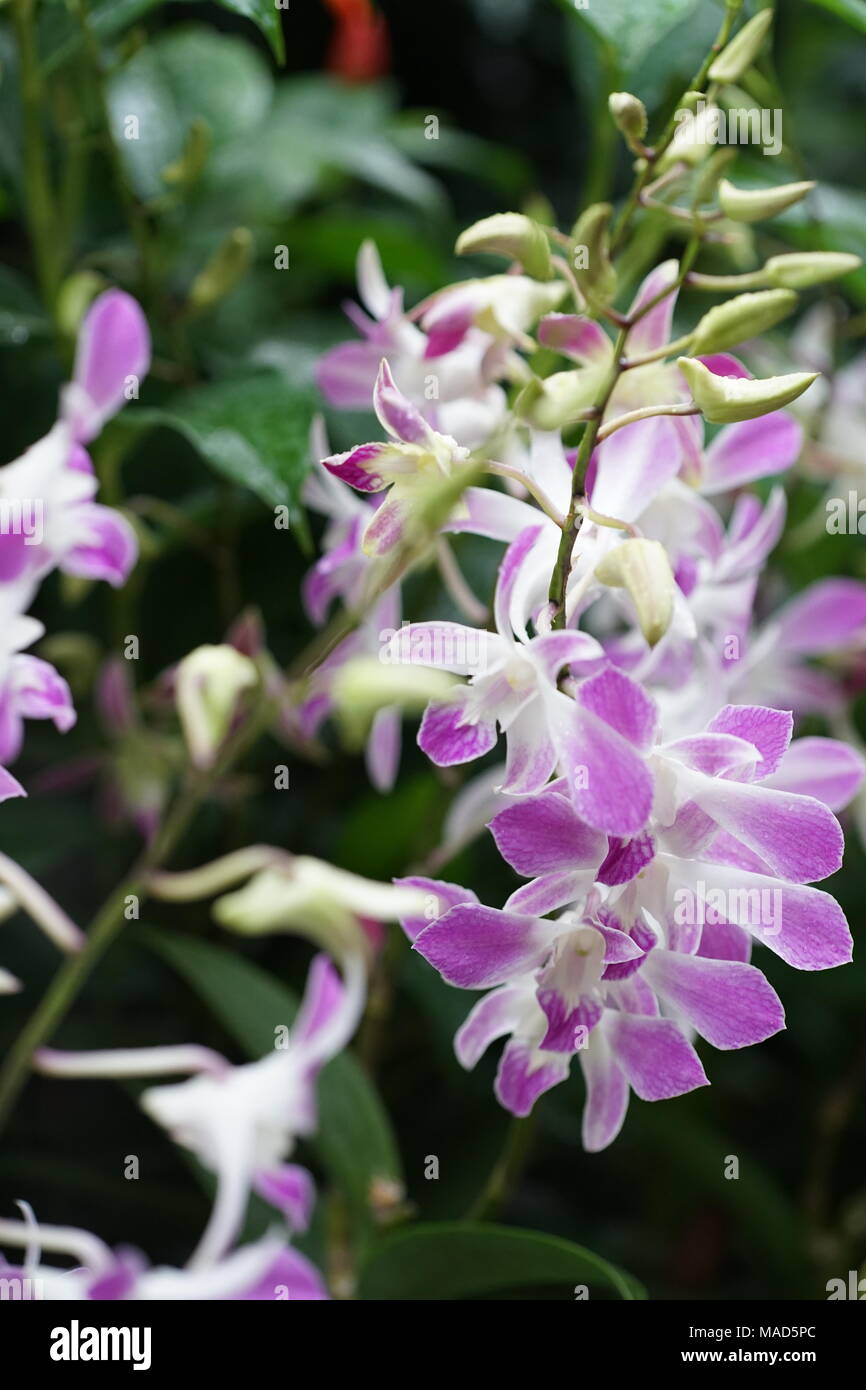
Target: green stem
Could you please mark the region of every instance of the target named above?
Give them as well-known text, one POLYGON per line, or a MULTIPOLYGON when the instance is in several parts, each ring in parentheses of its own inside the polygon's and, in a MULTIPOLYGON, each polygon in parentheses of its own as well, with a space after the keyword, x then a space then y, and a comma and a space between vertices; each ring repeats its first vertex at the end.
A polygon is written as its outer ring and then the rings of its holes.
MULTIPOLYGON (((681 101, 672 113, 660 139, 653 145, 653 159, 646 162, 645 166, 638 175, 619 217, 611 241, 611 255, 619 248, 631 218, 639 206, 643 191, 652 178, 658 159, 671 143, 677 128, 677 113, 681 106, 681 101)), ((686 90, 700 92, 705 90, 710 67, 714 59, 727 43, 734 25, 745 0, 726 0, 725 16, 715 40, 703 63, 686 90)))
POLYGON ((202 802, 220 779, 248 750, 273 716, 272 702, 265 698, 227 744, 222 755, 206 773, 191 777, 157 835, 125 878, 112 893, 95 916, 87 933, 86 943, 80 952, 67 958, 8 1054, 0 1072, 0 1127, 5 1122, 28 1076, 34 1051, 47 1042, 68 1012, 95 967, 122 929, 127 898, 134 896, 141 901, 148 896, 148 875, 168 858, 189 826, 202 802))
POLYGON ((579 502, 584 490, 587 470, 605 409, 621 373, 623 352, 630 324, 621 328, 614 347, 612 366, 595 403, 597 414, 586 426, 580 444, 573 475, 572 493, 549 589, 549 600, 554 605, 553 628, 564 628, 566 620, 565 604, 566 588, 570 571, 573 550, 582 521, 579 502))
POLYGON ((122 159, 114 137, 108 105, 105 94, 105 74, 98 40, 91 25, 87 0, 73 0, 73 7, 82 35, 83 48, 91 75, 89 89, 93 97, 100 130, 99 135, 110 169, 120 203, 138 252, 142 295, 147 300, 151 286, 150 234, 146 218, 128 183, 122 159))
POLYGON ((494 1219, 512 1196, 525 1169, 536 1133, 538 1120, 538 1106, 526 1118, 514 1117, 510 1124, 505 1142, 483 1189, 467 1214, 467 1219, 478 1221, 494 1219))
POLYGON ((43 300, 53 317, 62 273, 60 250, 60 229, 57 224, 50 181, 48 155, 44 138, 43 117, 44 107, 43 88, 33 20, 34 0, 13 0, 12 11, 20 68, 20 83, 24 134, 24 176, 28 223, 32 242, 37 276, 43 300))

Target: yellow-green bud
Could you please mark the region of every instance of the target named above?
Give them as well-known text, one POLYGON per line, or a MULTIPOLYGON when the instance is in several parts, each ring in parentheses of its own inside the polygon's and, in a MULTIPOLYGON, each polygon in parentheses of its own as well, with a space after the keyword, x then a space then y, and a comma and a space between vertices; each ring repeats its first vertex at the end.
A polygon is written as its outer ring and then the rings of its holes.
POLYGON ((431 700, 444 700, 460 682, 444 671, 420 664, 393 662, 386 663, 373 656, 358 656, 351 659, 340 668, 332 684, 331 693, 334 710, 347 742, 352 746, 359 746, 367 736, 374 717, 382 708, 395 707, 408 714, 421 713, 431 700))
POLYGON ((544 379, 532 378, 521 391, 515 403, 515 412, 518 417, 539 429, 554 430, 576 421, 582 411, 593 404, 606 369, 588 368, 556 373, 544 379))
POLYGON ((723 178, 719 185, 718 196, 720 207, 727 216, 736 221, 750 223, 775 217, 804 198, 817 185, 812 181, 798 182, 761 190, 746 190, 738 188, 723 178))
POLYGON ((650 646, 654 646, 668 630, 673 613, 675 583, 667 553, 659 542, 642 538, 624 540, 597 565, 595 575, 606 586, 626 588, 633 600, 642 633, 650 646))
POLYGON ((768 330, 795 309, 798 295, 792 290, 774 289, 739 295, 710 309, 699 322, 690 345, 690 352, 697 356, 726 350, 751 337, 757 337, 768 330))
POLYGON ((230 727, 243 692, 256 684, 259 678, 256 667, 251 660, 229 645, 204 645, 194 650, 179 663, 176 674, 175 693, 177 709, 192 762, 198 768, 211 767, 230 727))
POLYGON ((550 279, 551 266, 548 242, 542 227, 523 213, 509 212, 492 215, 477 222, 462 232, 455 245, 456 254, 487 253, 501 255, 519 262, 528 275, 541 280, 550 279))
POLYGON ((839 252, 805 252, 784 254, 772 257, 765 263, 764 272, 769 282, 776 286, 798 289, 813 286, 847 274, 859 268, 863 263, 860 257, 852 254, 839 252))
POLYGON ((195 182, 203 171, 211 145, 211 138, 209 126, 201 117, 196 117, 191 123, 183 150, 179 158, 168 165, 162 171, 161 176, 165 182, 174 185, 187 186, 195 182))
POLYGON ((584 211, 573 228, 572 237, 575 247, 573 266, 575 278, 582 293, 590 303, 607 304, 616 291, 617 276, 609 256, 609 227, 613 209, 610 204, 594 204, 584 211))
POLYGON ((614 122, 632 148, 644 139, 647 131, 648 121, 646 109, 642 101, 631 93, 623 92, 612 92, 608 99, 609 111, 614 122))
POLYGON ((797 373, 763 379, 751 379, 720 376, 713 373, 697 359, 682 357, 676 363, 688 382, 694 402, 709 423, 721 424, 756 418, 782 408, 800 396, 816 378, 819 373, 797 373))
POLYGON ((761 51, 774 17, 774 11, 766 8, 749 20, 713 62, 708 71, 709 80, 714 83, 728 83, 735 82, 750 68, 761 51))
POLYGON ((253 251, 252 233, 246 228, 237 228, 228 234, 209 261, 193 281, 188 295, 187 306, 188 312, 193 314, 202 312, 221 300, 236 284, 242 277, 251 263, 253 251))

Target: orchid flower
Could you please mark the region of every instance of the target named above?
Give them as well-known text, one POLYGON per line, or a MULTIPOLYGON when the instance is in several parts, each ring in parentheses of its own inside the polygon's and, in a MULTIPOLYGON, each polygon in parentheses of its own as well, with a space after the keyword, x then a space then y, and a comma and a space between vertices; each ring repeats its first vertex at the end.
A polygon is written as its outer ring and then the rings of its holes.
MULTIPOLYGON (((216 1174, 218 1186, 210 1221, 189 1266, 198 1270, 223 1258, 241 1226, 251 1189, 281 1211, 294 1231, 307 1228, 313 1200, 313 1182, 305 1169, 287 1162, 297 1137, 309 1136, 316 1128, 315 1082, 322 1065, 344 1047, 357 1021, 357 1001, 352 999, 327 957, 321 954, 312 962, 304 998, 284 1048, 277 1040, 273 1053, 255 1062, 235 1067, 208 1049, 189 1046, 82 1053, 61 1053, 43 1048, 35 1063, 44 1074, 68 1076, 134 1076, 191 1072, 191 1080, 145 1090, 140 1103, 151 1118, 216 1174)), ((274 1025, 285 1028, 286 1020, 276 1020, 274 1025)))
POLYGON ((164 1266, 151 1267, 139 1251, 127 1248, 114 1251, 87 1230, 38 1224, 25 1203, 26 1220, 0 1219, 0 1244, 27 1247, 24 1265, 11 1265, 0 1258, 0 1276, 10 1284, 18 1284, 21 1298, 54 1301, 142 1301, 321 1300, 329 1298, 320 1274, 308 1260, 276 1234, 268 1234, 257 1241, 233 1250, 205 1267, 176 1269, 164 1266), (42 1264, 43 1252, 56 1253, 75 1260, 73 1269, 42 1264))
POLYGON ((449 477, 467 461, 469 452, 452 438, 436 432, 397 388, 387 362, 383 359, 378 373, 373 401, 377 417, 390 438, 388 443, 369 443, 323 460, 325 468, 360 492, 376 493, 390 487, 390 492, 366 524, 361 548, 369 555, 384 555, 401 540, 414 517, 417 502, 437 477, 449 477))

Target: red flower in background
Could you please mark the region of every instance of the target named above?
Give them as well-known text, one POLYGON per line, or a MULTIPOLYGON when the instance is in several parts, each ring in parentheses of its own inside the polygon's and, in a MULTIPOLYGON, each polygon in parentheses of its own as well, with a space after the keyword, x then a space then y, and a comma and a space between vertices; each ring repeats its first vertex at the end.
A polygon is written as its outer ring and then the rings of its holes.
POLYGON ((371 81, 388 71, 390 56, 390 46, 386 21, 384 15, 375 10, 370 0, 324 0, 338 20, 330 45, 326 63, 327 69, 350 81, 359 82, 371 81))

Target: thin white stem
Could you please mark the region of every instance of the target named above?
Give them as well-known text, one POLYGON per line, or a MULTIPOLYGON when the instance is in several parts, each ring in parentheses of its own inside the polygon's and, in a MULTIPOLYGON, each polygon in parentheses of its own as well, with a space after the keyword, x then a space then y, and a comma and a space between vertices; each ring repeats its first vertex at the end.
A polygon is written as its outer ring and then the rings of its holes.
POLYGON ((196 869, 184 872, 154 872, 147 877, 148 891, 157 898, 168 901, 194 901, 217 894, 264 868, 290 863, 292 857, 287 853, 268 845, 253 845, 224 856, 196 869))
POLYGON ((18 904, 54 944, 64 953, 75 953, 85 945, 86 937, 55 901, 21 866, 4 854, 0 853, 0 880, 8 887, 18 904))
POLYGON ((46 1075, 62 1077, 98 1078, 105 1077, 129 1077, 202 1072, 220 1075, 228 1069, 229 1063, 218 1053, 206 1047, 191 1044, 186 1045, 147 1047, 136 1049, 111 1049, 80 1052, 71 1052, 45 1048, 38 1050, 33 1057, 34 1070, 46 1075))
POLYGON ((657 406, 647 407, 628 412, 614 419, 599 429, 597 436, 599 443, 618 430, 634 422, 659 416, 687 416, 700 414, 700 409, 692 404, 677 404, 679 405, 657 406))
MULTIPOLYGON (((98 1271, 111 1265, 113 1258, 111 1251, 99 1238, 81 1229, 74 1228, 38 1225, 38 1238, 41 1249, 70 1255, 82 1265, 93 1271, 98 1271)), ((0 1242, 30 1249, 35 1235, 33 1224, 29 1222, 0 1219, 0 1242)))
POLYGON ((441 577, 448 593, 458 608, 469 621, 476 625, 485 625, 489 610, 473 593, 464 577, 451 548, 444 536, 439 536, 436 543, 437 561, 441 577))
POLYGON ((539 485, 516 467, 496 462, 492 462, 487 464, 487 470, 495 475, 509 478, 522 484, 538 503, 547 516, 561 529, 565 526, 565 519, 539 485))

